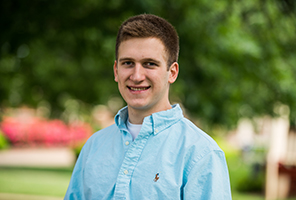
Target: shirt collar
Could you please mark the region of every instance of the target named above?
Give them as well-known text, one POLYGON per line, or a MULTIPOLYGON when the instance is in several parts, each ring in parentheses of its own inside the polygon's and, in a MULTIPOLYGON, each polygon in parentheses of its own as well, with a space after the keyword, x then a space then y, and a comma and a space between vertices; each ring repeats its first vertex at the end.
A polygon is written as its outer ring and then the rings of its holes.
MULTIPOLYGON (((155 135, 156 135, 170 126, 174 124, 178 121, 183 117, 183 113, 181 108, 179 104, 174 104, 171 109, 164 111, 158 112, 144 118, 144 120, 142 126, 146 127, 146 131, 148 129, 149 131, 155 135)), ((126 121, 128 118, 128 111, 127 106, 118 111, 117 115, 115 117, 115 122, 119 129, 124 130, 126 130, 126 121)))

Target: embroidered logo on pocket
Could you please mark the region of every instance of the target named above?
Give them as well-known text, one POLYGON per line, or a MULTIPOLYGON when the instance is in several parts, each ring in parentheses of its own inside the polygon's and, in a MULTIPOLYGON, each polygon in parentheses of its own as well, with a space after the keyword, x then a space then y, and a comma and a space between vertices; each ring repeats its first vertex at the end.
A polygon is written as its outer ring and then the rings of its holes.
POLYGON ((155 182, 157 182, 159 178, 159 174, 158 172, 155 176, 154 181, 155 182))

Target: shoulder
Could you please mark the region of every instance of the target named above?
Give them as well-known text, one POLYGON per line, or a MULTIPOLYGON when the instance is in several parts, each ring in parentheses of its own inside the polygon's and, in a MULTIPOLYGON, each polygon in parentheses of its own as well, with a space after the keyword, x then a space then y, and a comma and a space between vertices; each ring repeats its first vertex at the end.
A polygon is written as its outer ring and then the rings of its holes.
POLYGON ((187 139, 190 144, 194 146, 197 145, 200 147, 201 147, 214 150, 221 150, 220 148, 211 136, 198 127, 192 122, 188 119, 187 118, 183 118, 178 122, 177 126, 181 128, 182 133, 181 136, 187 139))
POLYGON ((183 152, 184 161, 189 165, 200 162, 204 158, 212 154, 220 154, 223 158, 224 153, 213 138, 206 133, 198 127, 192 122, 186 118, 182 118, 181 120, 177 122, 174 126, 170 127, 169 133, 171 140, 175 140, 175 143, 179 150, 183 152))
POLYGON ((99 140, 102 139, 100 138, 111 137, 119 131, 118 127, 114 124, 113 124, 109 126, 96 132, 89 138, 88 143, 89 141, 92 142, 94 140, 99 140))
POLYGON ((111 139, 116 137, 116 135, 120 136, 120 132, 118 128, 114 123, 113 125, 109 126, 94 133, 87 141, 84 145, 82 150, 85 152, 91 153, 93 151, 106 144, 110 143, 110 141, 111 139))

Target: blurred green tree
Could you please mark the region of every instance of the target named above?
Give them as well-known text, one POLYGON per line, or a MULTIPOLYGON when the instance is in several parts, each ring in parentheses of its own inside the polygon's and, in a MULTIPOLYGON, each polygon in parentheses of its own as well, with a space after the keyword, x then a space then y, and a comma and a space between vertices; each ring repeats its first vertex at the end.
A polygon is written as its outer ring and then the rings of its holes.
POLYGON ((164 17, 175 26, 180 36, 180 75, 177 82, 173 85, 171 95, 173 100, 181 102, 194 115, 206 123, 231 126, 236 124, 238 117, 251 117, 267 114, 272 116, 276 115, 274 108, 279 103, 289 105, 290 111, 291 123, 295 125, 296 113, 296 84, 295 77, 296 71, 295 4, 293 0, 255 1, 257 0, 242 1, 236 0, 204 1, 186 0, 182 1, 160 0, 111 0, 107 2, 94 0, 51 1, 47 0, 33 0, 28 3, 20 0, 1 0, 0 5, 0 103, 1 107, 26 105, 35 106, 44 100, 50 103, 54 114, 62 110, 65 99, 73 98, 78 99, 91 105, 102 103, 106 103, 111 96, 119 96, 117 85, 113 80, 114 47, 117 30, 122 21, 133 15, 143 13, 151 13, 164 17))

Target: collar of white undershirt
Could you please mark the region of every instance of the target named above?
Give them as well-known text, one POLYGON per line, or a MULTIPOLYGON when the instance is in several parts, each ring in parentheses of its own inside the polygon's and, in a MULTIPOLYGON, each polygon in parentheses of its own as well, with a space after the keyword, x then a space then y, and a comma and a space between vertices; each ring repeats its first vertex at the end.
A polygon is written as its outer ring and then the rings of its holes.
POLYGON ((126 124, 127 126, 128 131, 129 131, 132 136, 133 140, 137 137, 139 133, 142 126, 142 124, 133 124, 129 122, 129 119, 128 119, 126 124))

